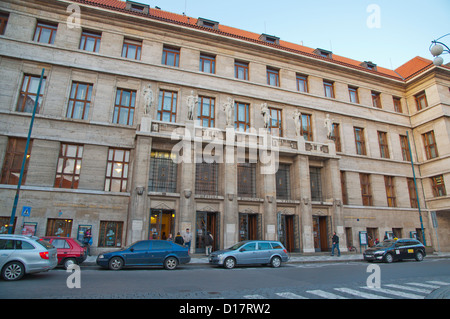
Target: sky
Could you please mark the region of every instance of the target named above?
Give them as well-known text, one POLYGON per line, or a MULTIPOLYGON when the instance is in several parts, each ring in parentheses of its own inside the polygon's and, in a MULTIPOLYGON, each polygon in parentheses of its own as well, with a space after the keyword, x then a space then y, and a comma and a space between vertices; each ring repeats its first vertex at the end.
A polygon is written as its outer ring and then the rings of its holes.
MULTIPOLYGON (((257 33, 264 33, 276 36, 283 40, 304 45, 313 48, 319 48, 331 51, 335 54, 361 61, 371 61, 379 66, 393 70, 416 56, 420 56, 432 60, 433 58, 429 51, 430 42, 450 32, 450 0, 290 0, 183 0, 133 0, 141 3, 148 4, 152 7, 158 6, 163 10, 181 14, 185 12, 188 16, 196 18, 200 17, 216 21, 222 24, 257 33)), ((450 47, 450 34, 440 40, 450 47)), ((450 54, 443 54, 444 63, 450 63, 450 54)))

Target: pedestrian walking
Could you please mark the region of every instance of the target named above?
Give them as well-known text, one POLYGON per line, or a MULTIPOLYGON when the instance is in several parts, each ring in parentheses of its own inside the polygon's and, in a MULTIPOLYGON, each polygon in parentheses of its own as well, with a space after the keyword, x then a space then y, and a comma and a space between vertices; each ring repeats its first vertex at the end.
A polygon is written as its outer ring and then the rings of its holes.
POLYGON ((209 256, 211 254, 212 250, 213 241, 214 239, 211 233, 208 231, 206 236, 205 237, 205 250, 206 256, 209 256))
POLYGON ((332 247, 331 256, 334 256, 334 252, 335 248, 337 248, 338 256, 339 258, 340 256, 339 242, 339 238, 336 233, 335 231, 332 238, 332 247))
POLYGON ((184 240, 180 233, 181 232, 178 232, 174 240, 174 244, 175 243, 182 246, 184 245, 184 240))
POLYGON ((192 234, 190 232, 188 227, 186 230, 186 231, 183 236, 185 246, 187 247, 189 252, 190 252, 192 238, 192 234))

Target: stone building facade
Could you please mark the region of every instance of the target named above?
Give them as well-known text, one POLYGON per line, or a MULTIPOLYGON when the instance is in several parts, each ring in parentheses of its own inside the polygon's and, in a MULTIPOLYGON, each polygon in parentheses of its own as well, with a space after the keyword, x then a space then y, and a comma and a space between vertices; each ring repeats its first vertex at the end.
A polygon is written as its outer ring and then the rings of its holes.
POLYGON ((435 249, 450 250, 450 198, 444 185, 450 185, 450 71, 448 67, 436 67, 427 59, 416 57, 393 72, 370 62, 353 61, 325 50, 303 47, 266 34, 256 34, 222 25, 215 21, 170 13, 135 2, 114 0, 43 1, 5 0, 0 3, 0 162, 2 166, 0 186, 0 217, 4 231, 9 222, 40 73, 45 68, 43 88, 40 94, 14 228, 14 233, 31 232, 37 235, 62 235, 81 238, 88 227, 92 230, 94 253, 120 247, 142 239, 163 239, 189 228, 193 235, 192 252, 204 252, 203 237, 209 230, 214 236, 214 248, 219 249, 244 239, 279 239, 292 251, 310 253, 331 249, 330 237, 335 230, 341 239, 341 251, 352 245, 359 249, 387 236, 408 237, 422 234, 418 202, 427 244, 435 249), (411 165, 411 154, 414 163, 418 191, 416 195, 411 165), (21 216, 22 207, 31 207, 30 216, 21 216))

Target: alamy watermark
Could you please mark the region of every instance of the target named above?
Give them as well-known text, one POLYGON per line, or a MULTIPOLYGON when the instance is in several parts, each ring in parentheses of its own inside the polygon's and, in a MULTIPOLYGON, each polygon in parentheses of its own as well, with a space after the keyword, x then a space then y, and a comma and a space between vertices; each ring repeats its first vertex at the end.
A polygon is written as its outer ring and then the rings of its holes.
POLYGON ((367 17, 366 23, 367 27, 371 29, 375 28, 380 30, 381 26, 381 9, 379 5, 375 4, 371 4, 366 8, 366 12, 371 14, 367 17))

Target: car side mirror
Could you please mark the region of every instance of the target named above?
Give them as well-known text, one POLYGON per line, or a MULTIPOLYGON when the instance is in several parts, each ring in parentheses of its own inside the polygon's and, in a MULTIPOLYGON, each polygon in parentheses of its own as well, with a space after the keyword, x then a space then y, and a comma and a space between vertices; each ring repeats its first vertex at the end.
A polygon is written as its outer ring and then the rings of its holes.
POLYGON ((134 248, 130 248, 130 251, 133 252, 134 252, 134 248))
POLYGON ((238 251, 243 252, 247 251, 246 250, 245 248, 242 248, 238 251))

